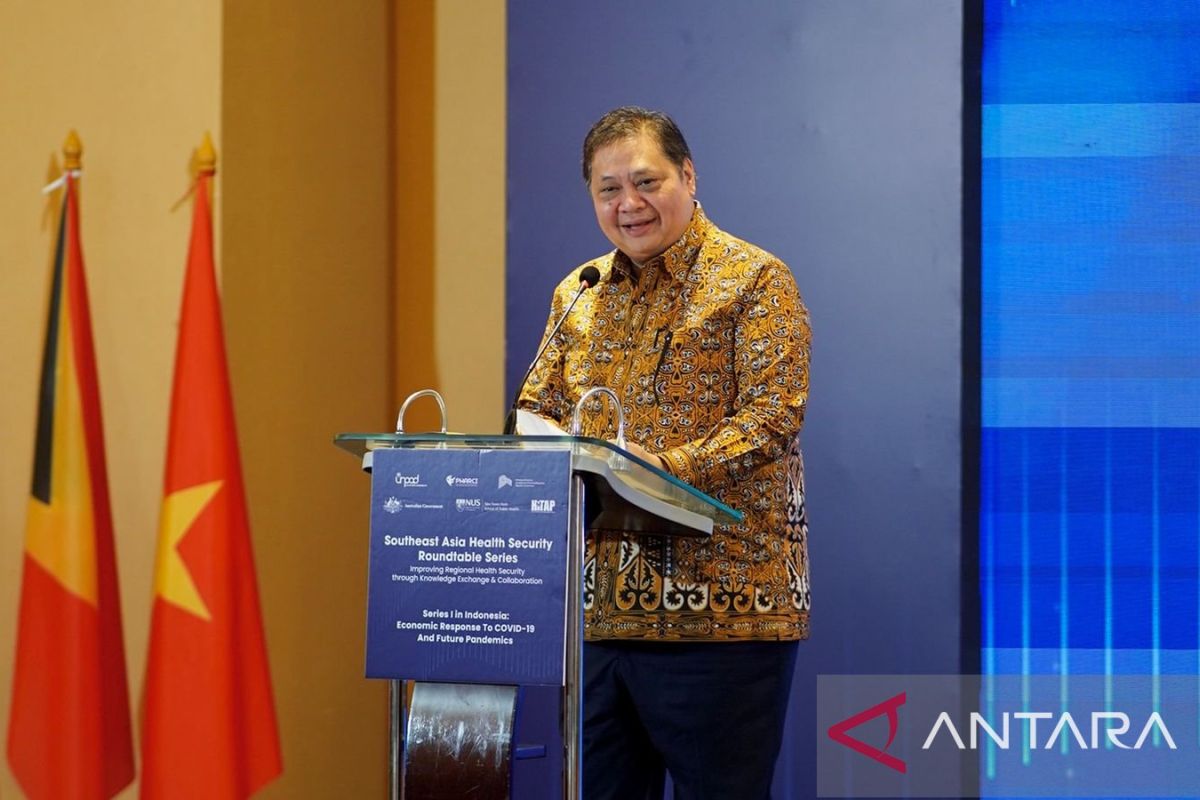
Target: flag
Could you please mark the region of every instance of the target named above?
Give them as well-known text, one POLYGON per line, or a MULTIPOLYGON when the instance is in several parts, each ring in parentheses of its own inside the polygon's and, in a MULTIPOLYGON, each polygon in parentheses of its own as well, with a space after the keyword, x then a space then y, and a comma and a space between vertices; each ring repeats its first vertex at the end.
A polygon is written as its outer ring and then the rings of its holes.
POLYGON ((282 766, 264 633, 262 624, 214 268, 209 200, 211 169, 198 178, 178 337, 155 571, 149 651, 143 702, 141 798, 245 798, 277 776, 282 766))
POLYGON ((26 531, 7 756, 15 778, 30 799, 110 798, 134 779, 134 761, 120 607, 96 365, 80 237, 76 174, 68 171, 55 255, 41 374, 33 473, 26 531))

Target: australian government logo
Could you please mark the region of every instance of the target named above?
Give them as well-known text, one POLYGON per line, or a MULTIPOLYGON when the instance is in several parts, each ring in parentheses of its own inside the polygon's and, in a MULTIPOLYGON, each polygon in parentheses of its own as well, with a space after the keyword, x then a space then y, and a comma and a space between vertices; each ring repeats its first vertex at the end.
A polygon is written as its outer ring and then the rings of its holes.
POLYGON ((1200 773, 1200 678, 1193 675, 1020 675, 818 676, 818 711, 817 795, 823 797, 1138 797, 1195 796, 1195 776, 1200 773))
POLYGON ((389 514, 397 514, 403 511, 428 511, 441 510, 445 508, 444 503, 432 503, 404 501, 394 496, 389 496, 382 504, 382 509, 389 514))

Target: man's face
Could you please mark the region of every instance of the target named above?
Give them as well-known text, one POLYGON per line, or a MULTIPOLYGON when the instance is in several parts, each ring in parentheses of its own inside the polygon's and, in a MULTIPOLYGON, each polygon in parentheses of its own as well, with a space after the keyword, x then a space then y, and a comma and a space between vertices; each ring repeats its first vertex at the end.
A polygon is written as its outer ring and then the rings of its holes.
POLYGON ((652 134, 644 132, 597 149, 591 163, 590 191, 599 225, 606 237, 635 263, 640 265, 665 251, 681 237, 689 225, 694 210, 695 174, 689 159, 680 168, 671 163, 652 134))

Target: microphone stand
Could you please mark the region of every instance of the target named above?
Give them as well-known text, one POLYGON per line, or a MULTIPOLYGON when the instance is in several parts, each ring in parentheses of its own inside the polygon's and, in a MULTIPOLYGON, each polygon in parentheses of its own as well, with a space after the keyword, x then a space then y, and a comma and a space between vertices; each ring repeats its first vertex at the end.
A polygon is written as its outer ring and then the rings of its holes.
POLYGON ((518 385, 505 420, 503 431, 504 435, 511 435, 515 433, 517 405, 524 385, 541 357, 562 326, 572 310, 585 291, 595 285, 599 279, 599 270, 594 267, 587 267, 580 273, 580 286, 566 309, 538 351, 518 385))

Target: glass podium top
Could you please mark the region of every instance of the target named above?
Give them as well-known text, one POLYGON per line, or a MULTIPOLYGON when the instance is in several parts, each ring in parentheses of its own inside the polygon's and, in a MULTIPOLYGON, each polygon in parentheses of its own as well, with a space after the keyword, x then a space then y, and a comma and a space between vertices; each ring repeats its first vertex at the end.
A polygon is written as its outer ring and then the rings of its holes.
POLYGON ((743 520, 743 514, 671 475, 654 467, 611 442, 595 438, 560 435, 534 436, 433 433, 343 433, 335 436, 334 444, 354 455, 364 457, 376 449, 393 448, 418 448, 439 449, 458 448, 481 449, 571 450, 574 468, 601 475, 611 481, 615 479, 634 491, 709 519, 718 524, 733 524, 743 520))

